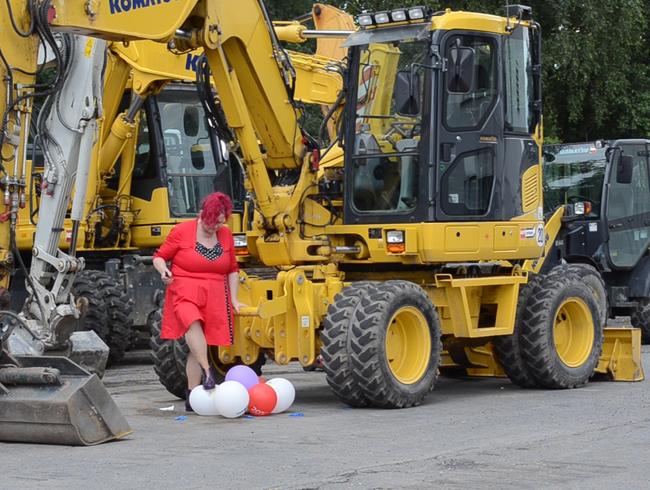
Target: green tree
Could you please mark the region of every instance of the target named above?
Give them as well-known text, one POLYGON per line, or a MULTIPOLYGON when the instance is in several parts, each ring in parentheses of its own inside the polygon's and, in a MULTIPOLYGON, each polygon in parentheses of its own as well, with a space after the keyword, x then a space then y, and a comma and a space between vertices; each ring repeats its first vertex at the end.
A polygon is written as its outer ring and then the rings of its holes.
MULTIPOLYGON (((647 34, 650 27, 650 1, 628 0, 589 2, 582 0, 529 0, 535 20, 541 24, 543 36, 543 98, 545 134, 555 141, 573 142, 601 138, 650 137, 650 41, 647 34)), ((425 4, 436 12, 446 8, 503 15, 504 0, 456 0, 450 1, 396 0, 331 0, 330 3, 354 15, 364 10, 375 11, 425 4)), ((291 19, 308 12, 313 3, 300 0, 268 0, 269 9, 274 19, 291 19)))

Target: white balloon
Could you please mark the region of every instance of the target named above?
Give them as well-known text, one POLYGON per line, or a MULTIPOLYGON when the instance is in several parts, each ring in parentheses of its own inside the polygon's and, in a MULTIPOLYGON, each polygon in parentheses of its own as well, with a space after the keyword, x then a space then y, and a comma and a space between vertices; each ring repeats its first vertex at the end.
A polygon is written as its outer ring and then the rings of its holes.
POLYGON ((235 418, 244 414, 249 404, 249 395, 245 386, 237 381, 230 380, 224 382, 216 387, 214 397, 214 407, 217 412, 224 417, 229 418, 235 418))
POLYGON ((292 383, 288 380, 284 378, 274 378, 267 381, 267 384, 273 388, 277 396, 277 401, 276 406, 272 412, 273 413, 280 413, 288 409, 293 403, 295 399, 295 389, 292 383))
POLYGON ((214 405, 214 394, 215 390, 206 391, 201 384, 190 391, 189 402, 191 407, 197 415, 208 416, 217 415, 218 413, 214 405))

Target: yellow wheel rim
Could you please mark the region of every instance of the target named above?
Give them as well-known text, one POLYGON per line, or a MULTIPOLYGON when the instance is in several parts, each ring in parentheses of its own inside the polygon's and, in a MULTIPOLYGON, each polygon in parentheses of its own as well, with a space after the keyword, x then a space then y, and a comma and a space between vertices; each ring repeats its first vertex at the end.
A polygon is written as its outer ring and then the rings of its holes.
POLYGON ((404 384, 413 384, 418 382, 426 372, 430 361, 431 351, 431 338, 428 324, 426 318, 417 308, 409 306, 401 308, 394 314, 388 325, 385 344, 387 361, 392 373, 398 381, 404 384))
POLYGON ((556 313, 553 330, 553 337, 556 351, 561 361, 569 367, 578 367, 584 364, 590 356, 593 347, 594 337, 594 327, 591 312, 588 306, 582 299, 574 297, 564 301, 556 313))

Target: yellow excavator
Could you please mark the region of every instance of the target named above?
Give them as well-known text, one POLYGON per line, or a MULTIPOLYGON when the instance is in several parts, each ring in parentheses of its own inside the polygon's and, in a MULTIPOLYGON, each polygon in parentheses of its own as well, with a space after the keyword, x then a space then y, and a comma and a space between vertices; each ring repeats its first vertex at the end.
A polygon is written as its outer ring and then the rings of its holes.
MULTIPOLYGON (((168 227, 195 216, 202 197, 215 189, 226 193, 234 199, 235 212, 229 226, 245 244, 246 202, 241 164, 234 148, 224 151, 225 146, 234 144, 217 104, 202 106, 196 91, 196 77, 201 68, 202 51, 172 52, 165 45, 148 41, 109 43, 103 98, 104 115, 100 122, 100 133, 91 164, 83 215, 77 238, 77 253, 86 259, 85 269, 76 276, 72 291, 75 297, 84 297, 90 305, 80 327, 94 330, 109 347, 109 363, 119 360, 127 349, 140 339, 149 340, 153 316, 158 307, 163 286, 151 265, 151 252, 164 241, 168 227)), ((294 97, 301 103, 327 106, 335 103, 342 81, 333 57, 342 58, 339 38, 318 40, 316 54, 288 52, 297 73, 294 97)), ((38 209, 43 167, 40 157, 35 166, 26 161, 26 175, 30 177, 26 194, 27 206, 19 212, 16 233, 17 246, 27 267, 30 259, 38 209)), ((312 10, 313 22, 317 30, 353 29, 351 17, 330 6, 315 4, 312 10)), ((281 39, 303 43, 306 25, 296 22, 275 22, 274 27, 281 39)), ((24 282, 25 270, 15 275, 11 290, 14 306, 19 309, 25 299, 24 282)), ((65 250, 72 239, 72 222, 66 219, 60 245, 65 250)), ((211 91, 209 81, 204 90, 211 91)))
POLYGON ((504 17, 449 11, 435 14, 422 7, 361 14, 357 20, 360 30, 347 38, 345 101, 337 142, 344 156, 321 170, 318 143, 299 126, 301 111, 293 96, 294 70, 275 33, 263 3, 256 0, 237 1, 236 9, 228 2, 205 0, 154 2, 130 0, 95 3, 56 0, 46 5, 51 28, 120 41, 146 39, 173 44, 180 51, 203 47, 227 121, 239 143, 255 209, 250 232, 246 233, 248 252, 263 264, 280 270, 274 279, 241 273, 241 300, 250 306, 237 318, 234 345, 212 350, 212 360, 219 367, 239 361, 254 365, 263 354, 282 364, 296 360, 307 367, 321 352, 328 381, 335 394, 350 405, 401 408, 418 405, 434 387, 440 369, 454 366, 494 373, 501 366, 514 382, 529 387, 568 388, 584 385, 596 371, 621 379, 638 379, 643 375, 634 353, 638 330, 622 334, 611 350, 603 349, 603 324, 597 284, 585 288, 579 271, 564 265, 533 277, 559 224, 560 211, 545 225, 542 212, 541 175, 541 33, 528 7, 509 6, 504 17), (389 51, 394 70, 382 64, 389 51))
MULTIPOLYGON (((104 252, 103 260, 118 251, 136 251, 162 243, 161 225, 192 216, 200 198, 195 187, 191 194, 167 200, 164 192, 175 190, 165 182, 166 144, 176 152, 180 123, 168 120, 169 128, 161 128, 159 106, 167 102, 167 113, 178 112, 190 117, 198 143, 201 129, 208 144, 196 144, 186 149, 196 162, 218 164, 223 145, 215 144, 215 134, 205 131, 208 122, 197 116, 199 105, 192 91, 177 87, 173 96, 168 91, 166 101, 151 101, 152 113, 142 111, 145 124, 135 125, 139 110, 171 80, 192 79, 199 55, 195 50, 178 54, 170 53, 164 46, 148 42, 109 43, 107 60, 103 59, 104 44, 89 39, 61 36, 55 41, 47 24, 48 6, 31 2, 15 5, 7 3, 6 36, 1 46, 18 46, 5 64, 7 104, 3 132, 21 135, 4 141, 3 155, 11 154, 15 161, 14 169, 2 167, 6 210, 3 217, 9 232, 2 234, 2 265, 3 307, 7 306, 6 286, 15 260, 22 261, 18 249, 31 249, 34 259, 26 276, 28 296, 20 314, 2 311, 3 357, 8 367, 2 370, 2 382, 15 386, 8 391, 3 384, 3 409, 17 417, 3 422, 1 434, 9 427, 7 439, 76 443, 90 444, 128 432, 128 425, 107 401, 101 403, 115 414, 115 424, 107 426, 113 417, 109 414, 93 424, 68 412, 76 407, 69 402, 83 390, 51 390, 62 396, 58 404, 50 392, 51 410, 44 418, 46 402, 35 403, 35 413, 21 411, 23 384, 65 385, 71 375, 85 381, 82 367, 102 376, 108 350, 97 336, 73 332, 80 319, 109 342, 128 328, 128 302, 123 291, 99 271, 83 271, 86 261, 104 252), (20 59, 21 50, 27 49, 15 38, 26 39, 31 50, 36 48, 35 37, 47 34, 57 67, 57 82, 46 90, 56 96, 39 116, 37 136, 44 151, 44 168, 32 168, 27 149, 32 103, 37 95, 35 56, 20 59), (46 428, 51 414, 70 418, 65 437, 33 433, 28 427, 40 415, 46 428), (143 183, 137 167, 149 166, 159 179, 149 179, 149 197, 159 189, 158 202, 151 203, 138 194, 143 183), (66 356, 81 365, 75 366, 41 356, 46 351, 66 356), (75 76, 88 69, 87 92, 80 91, 75 76), (153 219, 153 224, 148 234, 137 233, 153 219), (157 124, 147 124, 146 117, 152 115, 157 124), (69 207, 73 186, 75 199, 69 207), (42 372, 31 372, 43 365, 42 372)), ((332 103, 331 86, 330 60, 296 54, 296 65, 306 73, 295 94, 306 103, 332 103)), ((216 189, 232 193, 230 175, 219 179, 226 188, 219 188, 215 175, 211 185, 204 185, 204 194, 216 189)), ((305 27, 296 23, 283 23, 281 32, 299 39, 305 27)), ((85 393, 92 406, 93 398, 109 398, 94 380, 94 393, 85 393)), ((314 7, 315 23, 326 20, 329 7, 314 7)), ((186 188, 193 175, 178 176, 186 188)), ((141 293, 141 284, 131 282, 128 288, 141 293)), ((240 213, 232 228, 242 228, 240 213)))

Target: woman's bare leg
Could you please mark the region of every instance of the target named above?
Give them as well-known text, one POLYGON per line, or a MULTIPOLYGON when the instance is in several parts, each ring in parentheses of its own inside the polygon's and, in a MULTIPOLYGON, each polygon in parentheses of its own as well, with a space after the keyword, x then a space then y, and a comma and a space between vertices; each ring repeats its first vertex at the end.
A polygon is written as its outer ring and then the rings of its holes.
POLYGON ((203 371, 201 366, 193 354, 190 351, 187 358, 186 369, 188 388, 190 390, 197 386, 201 383, 201 378, 203 371))
POLYGON ((207 374, 210 366, 208 359, 207 344, 201 325, 199 321, 195 321, 190 326, 185 336, 186 341, 190 350, 186 370, 188 378, 188 386, 190 389, 196 386, 200 383, 201 374, 201 370, 207 374))

